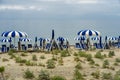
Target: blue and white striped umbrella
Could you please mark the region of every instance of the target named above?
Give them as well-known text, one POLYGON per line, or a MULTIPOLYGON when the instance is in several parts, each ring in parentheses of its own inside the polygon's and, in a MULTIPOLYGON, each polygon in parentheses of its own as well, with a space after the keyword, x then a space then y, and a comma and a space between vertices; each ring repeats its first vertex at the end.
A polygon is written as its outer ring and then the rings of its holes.
POLYGON ((90 39, 95 41, 96 40, 100 40, 100 38, 98 37, 93 37, 90 39))
POLYGON ((20 38, 19 40, 23 42, 31 42, 33 40, 26 38, 20 38))
POLYGON ((116 37, 108 37, 107 40, 114 41, 119 39, 116 37))
POLYGON ((7 32, 3 32, 1 36, 6 37, 15 37, 13 38, 18 37, 27 37, 28 36, 25 32, 17 31, 5 31, 7 32))
POLYGON ((85 40, 87 38, 78 36, 73 39, 75 40, 79 40, 77 41, 81 40, 85 40))
POLYGON ((0 42, 10 42, 10 39, 1 39, 0 42))
POLYGON ((57 41, 65 41, 65 38, 61 37, 59 37, 58 36, 57 41))
POLYGON ((40 41, 46 40, 45 41, 49 42, 51 40, 48 38, 39 38, 40 41))
POLYGON ((78 32, 78 35, 81 36, 100 36, 100 32, 92 30, 82 30, 78 32))

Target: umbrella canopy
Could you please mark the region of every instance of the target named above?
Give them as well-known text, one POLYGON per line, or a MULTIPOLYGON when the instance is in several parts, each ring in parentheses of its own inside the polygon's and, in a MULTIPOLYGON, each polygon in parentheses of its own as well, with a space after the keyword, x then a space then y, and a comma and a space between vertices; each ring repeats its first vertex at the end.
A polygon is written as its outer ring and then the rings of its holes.
POLYGON ((78 32, 78 35, 81 36, 100 36, 100 32, 92 30, 82 30, 78 32))
POLYGON ((107 40, 112 41, 118 40, 118 38, 116 37, 108 37, 107 40))
POLYGON ((5 31, 7 32, 3 32, 1 36, 6 37, 15 37, 13 38, 18 37, 27 37, 28 36, 25 32, 17 31, 5 31))
POLYGON ((48 42, 51 40, 48 38, 39 38, 39 41, 43 41, 44 40, 48 42))
POLYGON ((1 39, 0 42, 11 42, 10 39, 1 39))
POLYGON ((86 37, 82 37, 78 36, 73 39, 75 40, 79 40, 77 41, 82 40, 86 40, 86 37))
POLYGON ((65 38, 61 37, 59 37, 58 36, 57 41, 65 41, 65 38))
POLYGON ((91 40, 100 40, 100 38, 98 37, 92 37, 91 40))
POLYGON ((25 38, 20 38, 19 40, 23 42, 31 42, 31 39, 25 38))

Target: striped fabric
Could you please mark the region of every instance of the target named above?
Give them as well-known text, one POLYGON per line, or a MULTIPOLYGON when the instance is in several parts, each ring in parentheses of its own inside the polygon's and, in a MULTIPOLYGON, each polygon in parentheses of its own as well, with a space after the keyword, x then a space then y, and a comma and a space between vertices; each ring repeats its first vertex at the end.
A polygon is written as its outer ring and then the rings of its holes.
POLYGON ((57 41, 65 41, 65 38, 61 37, 59 37, 58 36, 57 41))
POLYGON ((31 42, 31 39, 25 38, 20 38, 19 40, 23 42, 31 42))
POLYGON ((114 41, 119 39, 116 37, 108 37, 107 39, 111 41, 114 41))
POLYGON ((28 36, 25 32, 17 31, 6 31, 8 32, 3 32, 1 36, 6 37, 27 37, 28 36))
POLYGON ((78 35, 81 36, 100 36, 100 32, 92 30, 82 30, 78 32, 78 35))
POLYGON ((79 40, 77 41, 81 40, 85 40, 87 38, 83 37, 77 36, 79 37, 75 37, 74 40, 79 40))
POLYGON ((96 40, 100 40, 100 38, 98 37, 93 37, 90 39, 95 41, 96 40))
POLYGON ((8 39, 1 39, 0 42, 10 42, 10 40, 8 39))

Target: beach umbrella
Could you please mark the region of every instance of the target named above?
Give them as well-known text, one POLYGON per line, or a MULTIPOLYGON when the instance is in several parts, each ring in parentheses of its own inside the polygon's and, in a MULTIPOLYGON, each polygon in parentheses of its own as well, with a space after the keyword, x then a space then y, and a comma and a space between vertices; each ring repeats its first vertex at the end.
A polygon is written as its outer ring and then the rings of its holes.
POLYGON ((80 37, 82 36, 78 36, 73 39, 79 41, 82 40, 86 40, 86 37, 84 36, 80 37))
MULTIPOLYGON (((1 36, 6 37, 10 37, 11 40, 11 37, 14 38, 14 46, 15 44, 15 38, 22 37, 27 37, 28 36, 27 33, 19 31, 6 31, 2 33, 1 36)), ((11 42, 10 43, 11 45, 11 42)))
POLYGON ((58 36, 57 41, 65 41, 65 38, 61 37, 59 37, 58 36))
POLYGON ((20 38, 19 41, 24 42, 31 42, 31 39, 27 38, 20 38))
POLYGON ((100 40, 100 38, 98 37, 92 37, 91 40, 100 40))
POLYGON ((80 36, 100 36, 100 32, 99 31, 91 30, 80 30, 77 34, 80 36))
POLYGON ((1 39, 0 42, 4 42, 2 43, 6 42, 10 42, 10 39, 1 39))
POLYGON ((52 39, 53 41, 55 35, 54 32, 54 28, 52 31, 52 39))
POLYGON ((7 32, 3 32, 1 36, 6 37, 14 37, 12 38, 19 37, 27 37, 28 36, 25 32, 17 31, 5 31, 7 32))
POLYGON ((118 38, 116 37, 108 37, 107 40, 112 41, 118 40, 118 38))

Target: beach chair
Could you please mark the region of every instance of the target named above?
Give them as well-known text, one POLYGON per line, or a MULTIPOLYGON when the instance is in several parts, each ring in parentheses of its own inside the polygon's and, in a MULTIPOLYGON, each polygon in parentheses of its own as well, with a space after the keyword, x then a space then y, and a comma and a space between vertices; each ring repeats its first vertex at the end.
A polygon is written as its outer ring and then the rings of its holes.
POLYGON ((75 48, 77 49, 81 49, 80 43, 75 43, 75 48))
POLYGON ((45 48, 49 51, 50 49, 51 51, 51 43, 47 43, 45 48))

